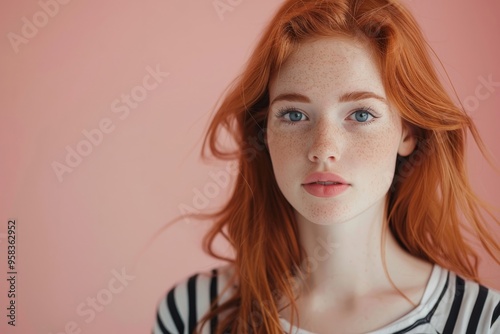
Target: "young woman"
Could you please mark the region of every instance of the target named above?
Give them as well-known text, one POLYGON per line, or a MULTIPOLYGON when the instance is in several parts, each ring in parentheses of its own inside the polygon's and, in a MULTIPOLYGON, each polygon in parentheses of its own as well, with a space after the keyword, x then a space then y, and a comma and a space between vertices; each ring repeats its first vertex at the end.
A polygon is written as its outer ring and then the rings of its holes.
POLYGON ((211 273, 199 273, 173 287, 159 303, 154 333, 500 333, 500 293, 479 284, 476 254, 462 235, 462 226, 476 235, 487 252, 500 264, 500 246, 487 230, 483 217, 486 207, 472 192, 465 170, 466 132, 470 132, 484 153, 484 148, 473 123, 464 110, 454 104, 439 81, 429 58, 425 42, 415 20, 401 4, 388 0, 289 0, 284 3, 266 29, 244 72, 234 84, 213 119, 205 140, 214 156, 223 159, 238 158, 239 171, 232 197, 220 212, 199 216, 215 220, 215 225, 205 239, 205 247, 211 255, 221 258, 210 248, 216 236, 223 235, 234 248, 236 256, 225 267, 215 268, 211 273), (223 152, 216 142, 221 126, 232 133, 238 145, 237 152, 223 152))

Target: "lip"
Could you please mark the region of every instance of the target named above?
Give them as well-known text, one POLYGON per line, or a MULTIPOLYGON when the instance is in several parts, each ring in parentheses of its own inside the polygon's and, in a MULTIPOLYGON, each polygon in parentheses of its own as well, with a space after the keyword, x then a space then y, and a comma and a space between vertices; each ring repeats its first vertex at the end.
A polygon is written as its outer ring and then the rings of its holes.
POLYGON ((334 182, 339 183, 345 185, 349 185, 347 181, 346 181, 341 177, 337 175, 332 173, 315 172, 307 176, 302 185, 306 185, 320 181, 327 182, 334 182))
POLYGON ((307 177, 302 185, 307 192, 314 196, 319 197, 333 197, 338 195, 344 192, 349 188, 350 184, 338 175, 331 173, 326 173, 316 172, 311 174, 307 177), (334 182, 337 184, 327 185, 317 184, 318 181, 329 182, 334 182))

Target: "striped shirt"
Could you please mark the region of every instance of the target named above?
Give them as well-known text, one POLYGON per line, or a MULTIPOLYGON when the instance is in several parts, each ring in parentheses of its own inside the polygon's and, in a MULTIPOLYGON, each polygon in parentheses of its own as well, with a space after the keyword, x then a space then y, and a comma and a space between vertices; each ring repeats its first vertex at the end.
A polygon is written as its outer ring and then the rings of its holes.
MULTIPOLYGON (((420 303, 416 308, 401 318, 382 328, 366 334, 406 334, 442 334, 463 333, 500 334, 500 291, 491 289, 472 281, 464 279, 452 272, 435 264, 420 303)), ((211 301, 221 293, 231 269, 228 265, 214 269, 210 272, 196 274, 171 288, 158 304, 155 324, 153 330, 153 334, 179 333, 192 333, 198 322, 209 309, 211 301)), ((215 333, 217 322, 213 318, 203 329, 203 334, 215 333)), ((292 326, 292 334, 314 334, 314 333, 292 326)), ((291 328, 287 320, 280 318, 284 334, 291 328)), ((230 297, 230 290, 226 290, 221 296, 221 302, 230 297)))

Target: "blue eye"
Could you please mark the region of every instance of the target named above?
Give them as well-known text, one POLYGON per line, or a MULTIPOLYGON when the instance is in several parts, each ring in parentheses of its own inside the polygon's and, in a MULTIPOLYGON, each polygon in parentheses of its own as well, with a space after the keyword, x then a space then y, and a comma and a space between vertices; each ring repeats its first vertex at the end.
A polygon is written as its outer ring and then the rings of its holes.
POLYGON ((370 112, 369 113, 370 109, 360 109, 362 110, 358 110, 351 114, 351 116, 354 116, 354 120, 361 123, 366 122, 374 118, 374 117, 370 112))
MULTIPOLYGON (((277 118, 281 118, 286 124, 294 125, 299 123, 307 118, 304 113, 292 107, 285 107, 278 110, 279 111, 275 114, 277 118)), ((361 108, 349 115, 349 119, 350 119, 359 123, 369 123, 373 118, 377 118, 372 114, 373 109, 369 108, 361 108)))
POLYGON ((300 121, 302 118, 303 114, 301 112, 295 111, 288 112, 288 113, 290 120, 295 122, 296 121, 300 121))
POLYGON ((301 112, 293 108, 284 108, 279 110, 276 114, 277 118, 282 118, 284 122, 291 124, 295 124, 299 122, 305 118, 306 116, 301 112))

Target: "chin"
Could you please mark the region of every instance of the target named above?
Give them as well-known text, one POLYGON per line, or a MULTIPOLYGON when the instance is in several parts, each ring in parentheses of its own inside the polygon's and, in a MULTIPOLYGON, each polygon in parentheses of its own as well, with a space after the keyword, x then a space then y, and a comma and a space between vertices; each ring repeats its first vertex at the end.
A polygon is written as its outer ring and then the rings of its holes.
POLYGON ((298 222, 303 222, 301 221, 309 222, 316 225, 327 226, 342 224, 347 222, 355 216, 346 216, 344 211, 343 215, 340 212, 336 213, 332 210, 329 210, 329 212, 322 212, 321 213, 322 209, 318 207, 316 211, 311 212, 311 210, 299 212, 300 211, 295 210, 296 216, 298 222))

